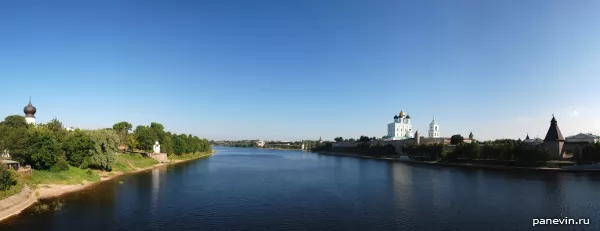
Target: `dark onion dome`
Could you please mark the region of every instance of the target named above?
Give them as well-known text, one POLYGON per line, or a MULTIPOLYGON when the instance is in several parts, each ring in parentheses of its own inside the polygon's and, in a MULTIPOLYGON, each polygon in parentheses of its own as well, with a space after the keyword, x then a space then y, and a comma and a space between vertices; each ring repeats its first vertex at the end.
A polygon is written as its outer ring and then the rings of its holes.
POLYGON ((395 114, 394 119, 398 119, 399 118, 397 114, 396 116, 395 114))
POLYGON ((409 119, 410 119, 410 115, 407 115, 406 118, 409 119))
POLYGON ((26 117, 34 117, 34 116, 36 112, 36 108, 31 104, 31 100, 30 98, 29 103, 25 108, 24 106, 24 112, 26 115, 26 117))

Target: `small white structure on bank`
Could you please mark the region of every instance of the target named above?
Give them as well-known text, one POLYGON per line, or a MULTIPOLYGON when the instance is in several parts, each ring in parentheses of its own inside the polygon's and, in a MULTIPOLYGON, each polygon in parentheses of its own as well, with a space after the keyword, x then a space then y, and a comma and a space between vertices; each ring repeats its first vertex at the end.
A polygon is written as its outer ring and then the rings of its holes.
POLYGON ((402 140, 411 138, 415 137, 412 131, 412 127, 410 115, 408 115, 404 112, 402 110, 399 114, 394 116, 394 120, 392 123, 388 124, 388 131, 387 140, 402 140))
POLYGON ((435 119, 435 117, 433 117, 432 121, 429 125, 428 137, 431 138, 438 138, 440 137, 440 133, 439 126, 436 122, 435 119))
POLYGON ((28 105, 24 107, 25 119, 28 124, 35 124, 36 118, 35 119, 36 108, 31 103, 31 97, 30 97, 28 105))
POLYGON ((153 153, 156 154, 160 153, 160 146, 159 141, 156 141, 153 147, 153 153))

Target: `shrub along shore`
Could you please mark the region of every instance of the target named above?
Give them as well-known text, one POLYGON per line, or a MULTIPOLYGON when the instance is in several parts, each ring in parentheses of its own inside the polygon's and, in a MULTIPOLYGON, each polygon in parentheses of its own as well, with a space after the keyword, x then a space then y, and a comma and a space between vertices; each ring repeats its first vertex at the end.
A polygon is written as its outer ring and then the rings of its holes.
POLYGON ((0 124, 0 151, 5 149, 12 159, 24 165, 29 165, 34 169, 30 175, 22 175, 13 170, 7 170, 4 165, 0 169, 0 199, 19 193, 25 184, 41 190, 53 185, 84 185, 111 178, 120 174, 148 169, 160 164, 157 161, 142 154, 146 152, 150 152, 155 141, 159 141, 161 145, 161 152, 166 153, 173 163, 210 156, 213 152, 208 140, 187 134, 176 134, 165 131, 163 125, 154 122, 147 126, 139 125, 131 133, 132 125, 127 122, 116 123, 112 128, 104 129, 66 131, 61 122, 55 119, 45 124, 29 125, 21 115, 7 116, 0 124))

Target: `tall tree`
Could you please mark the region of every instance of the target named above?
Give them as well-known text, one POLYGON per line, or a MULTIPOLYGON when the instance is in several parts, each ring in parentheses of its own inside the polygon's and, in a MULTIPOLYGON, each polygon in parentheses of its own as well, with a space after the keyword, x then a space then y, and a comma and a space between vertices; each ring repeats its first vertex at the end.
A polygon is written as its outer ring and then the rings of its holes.
POLYGON ((42 126, 40 127, 32 128, 29 133, 28 146, 28 151, 30 155, 27 162, 31 164, 35 169, 50 169, 58 160, 59 155, 60 151, 60 145, 58 141, 52 132, 47 128, 42 126))
POLYGON ((337 137, 333 140, 336 142, 343 142, 344 141, 343 137, 337 137))
MULTIPOLYGON (((116 123, 113 126, 113 130, 115 130, 119 136, 120 140, 120 146, 127 146, 128 134, 131 129, 132 129, 132 125, 128 122, 124 121, 116 123)), ((130 149, 133 148, 135 147, 130 147, 130 149)))
POLYGON ((84 159, 85 158, 93 154, 94 147, 94 143, 90 135, 81 130, 77 130, 68 134, 65 139, 62 143, 62 147, 65 153, 66 158, 70 165, 77 167, 81 165, 84 159))
POLYGON ((152 150, 152 148, 155 142, 158 138, 155 132, 152 131, 149 127, 140 125, 134 131, 137 142, 137 149, 141 150, 148 151, 152 150))

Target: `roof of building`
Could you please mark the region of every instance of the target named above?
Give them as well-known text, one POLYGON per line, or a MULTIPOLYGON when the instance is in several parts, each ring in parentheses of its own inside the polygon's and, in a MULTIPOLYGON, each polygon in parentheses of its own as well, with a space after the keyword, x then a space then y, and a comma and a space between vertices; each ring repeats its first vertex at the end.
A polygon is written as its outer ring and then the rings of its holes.
POLYGON ((26 115, 26 117, 34 117, 35 112, 36 114, 36 109, 31 103, 31 98, 29 99, 29 103, 28 105, 24 107, 24 112, 26 115))
POLYGON ((590 133, 580 133, 578 134, 566 137, 568 139, 583 139, 596 138, 600 138, 600 136, 594 135, 590 133))
POLYGON ((557 124, 557 121, 553 115, 552 119, 551 120, 551 124, 544 140, 545 141, 564 141, 564 138, 557 124))
POLYGON ((404 116, 405 118, 406 114, 402 109, 401 112, 400 111, 399 116, 403 118, 404 116))

